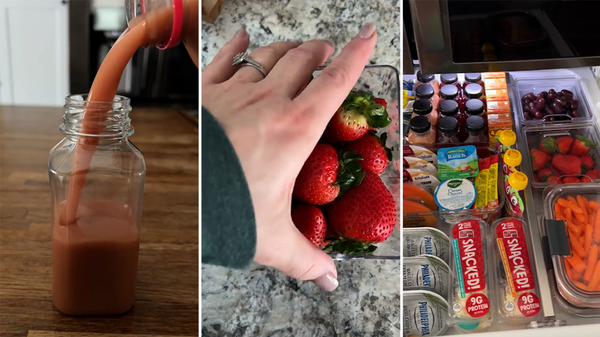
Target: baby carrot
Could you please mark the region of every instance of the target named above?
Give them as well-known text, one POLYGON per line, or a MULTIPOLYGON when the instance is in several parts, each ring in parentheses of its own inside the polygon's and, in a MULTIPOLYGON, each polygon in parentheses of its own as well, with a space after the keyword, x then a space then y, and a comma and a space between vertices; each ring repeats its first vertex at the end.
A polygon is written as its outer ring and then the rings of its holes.
POLYGON ((581 228, 577 225, 574 224, 574 223, 567 221, 567 225, 569 230, 578 237, 581 235, 581 228))
POLYGON ((589 201, 589 203, 590 207, 594 210, 598 210, 600 207, 600 203, 599 203, 596 201, 589 201))
POLYGON ((578 195, 576 200, 578 205, 583 211, 583 213, 586 217, 587 219, 587 208, 586 203, 587 205, 587 200, 581 196, 579 195, 578 195))
POLYGON ((562 198, 558 198, 557 201, 557 203, 561 206, 565 208, 568 208, 569 207, 569 203, 566 199, 562 198))
POLYGON ((570 263, 565 263, 565 267, 567 275, 569 279, 574 280, 573 277, 572 271, 572 267, 571 267, 570 263))
POLYGON ((557 203, 554 204, 555 214, 555 218, 558 220, 563 220, 565 219, 564 214, 564 209, 557 203))
POLYGON ((585 283, 589 284, 591 280, 594 269, 595 266, 598 261, 598 245, 594 244, 589 251, 589 254, 587 260, 587 268, 584 274, 583 279, 584 283, 585 283))
POLYGON ((587 220, 587 214, 583 213, 574 213, 575 217, 580 224, 585 224, 585 223, 587 220))
POLYGON ((577 254, 574 254, 570 257, 566 257, 565 260, 566 261, 573 267, 573 273, 576 272, 581 273, 585 270, 586 266, 586 265, 583 261, 577 254))
POLYGON ((583 276, 583 272, 578 272, 574 270, 572 272, 573 279, 571 280, 577 281, 581 281, 581 280, 583 276))
POLYGON ((589 251, 592 244, 592 239, 593 229, 592 225, 588 224, 586 225, 585 234, 585 238, 584 247, 585 251, 589 251))
POLYGON ((588 287, 584 284, 578 281, 576 281, 572 280, 573 284, 579 288, 585 291, 589 290, 588 289, 588 287))
POLYGON ((596 289, 596 288, 600 283, 600 262, 597 262, 591 279, 588 285, 588 289, 596 289))
POLYGON ((592 224, 594 228, 594 240, 596 243, 600 243, 600 217, 598 209, 595 213, 594 218, 594 223, 592 224))
POLYGON ((578 237, 578 240, 581 246, 583 247, 585 243, 585 238, 583 236, 579 236, 581 237, 578 237))
POLYGON ((568 223, 569 222, 573 222, 572 212, 571 208, 567 208, 569 207, 565 208, 565 217, 568 223))

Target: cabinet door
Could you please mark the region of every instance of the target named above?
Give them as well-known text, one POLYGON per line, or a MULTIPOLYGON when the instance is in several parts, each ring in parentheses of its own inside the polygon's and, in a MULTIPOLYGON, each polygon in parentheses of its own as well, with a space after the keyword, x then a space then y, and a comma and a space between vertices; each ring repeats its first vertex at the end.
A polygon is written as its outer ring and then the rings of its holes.
POLYGON ((69 50, 68 41, 68 1, 58 0, 0 0, 0 104, 9 105, 28 105, 61 106, 64 102, 64 98, 68 93, 68 54, 69 50))

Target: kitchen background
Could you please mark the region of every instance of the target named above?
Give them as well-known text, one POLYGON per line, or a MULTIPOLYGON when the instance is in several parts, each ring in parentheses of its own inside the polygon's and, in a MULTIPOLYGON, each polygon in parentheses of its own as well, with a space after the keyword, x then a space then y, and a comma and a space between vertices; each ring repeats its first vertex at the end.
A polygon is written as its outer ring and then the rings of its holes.
MULTIPOLYGON (((73 93, 87 93, 99 66, 112 45, 127 25, 125 17, 125 0, 0 0, 0 105, 62 106, 66 95, 73 93)), ((132 98, 132 106, 178 106, 198 110, 198 70, 188 56, 182 44, 172 49, 161 51, 156 48, 141 48, 129 63, 122 77, 118 93, 132 98)))
MULTIPOLYGON (((368 336, 400 336, 400 261, 353 260, 336 262, 340 286, 333 293, 325 293, 309 282, 296 281, 268 268, 255 266, 245 272, 206 265, 202 266, 202 336, 368 336)), ((400 66, 400 20, 398 0, 372 0, 367 2, 358 0, 225 0, 223 9, 214 24, 204 23, 202 27, 202 68, 209 64, 218 51, 235 33, 240 27, 245 26, 250 36, 250 49, 280 40, 299 40, 324 39, 332 41, 339 51, 356 34, 363 23, 374 22, 378 25, 378 42, 371 60, 373 64, 400 66)))

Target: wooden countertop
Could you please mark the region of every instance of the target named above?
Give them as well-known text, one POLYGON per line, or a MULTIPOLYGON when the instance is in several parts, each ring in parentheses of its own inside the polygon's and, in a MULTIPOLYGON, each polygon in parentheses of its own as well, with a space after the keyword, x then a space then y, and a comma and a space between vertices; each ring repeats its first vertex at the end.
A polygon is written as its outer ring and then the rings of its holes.
POLYGON ((198 336, 198 128, 175 110, 159 109, 134 109, 131 115, 135 133, 131 139, 145 156, 147 169, 141 230, 141 240, 136 297, 134 308, 124 315, 107 317, 74 317, 63 315, 54 308, 51 299, 51 238, 52 230, 47 165, 49 151, 63 136, 58 130, 63 112, 62 108, 0 107, 0 337, 36 337, 181 336, 198 336))

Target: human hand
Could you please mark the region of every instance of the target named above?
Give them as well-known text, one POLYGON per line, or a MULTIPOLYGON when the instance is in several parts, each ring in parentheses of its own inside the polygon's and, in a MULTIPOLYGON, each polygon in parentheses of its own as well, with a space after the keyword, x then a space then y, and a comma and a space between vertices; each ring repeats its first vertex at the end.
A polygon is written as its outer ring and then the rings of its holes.
POLYGON ((303 43, 297 42, 278 42, 255 50, 249 55, 264 67, 267 73, 266 79, 258 70, 251 67, 234 67, 231 62, 236 54, 246 51, 249 44, 249 35, 242 29, 223 48, 202 73, 202 105, 209 110, 224 129, 238 155, 248 183, 255 213, 257 232, 256 263, 273 267, 293 278, 313 281, 324 290, 332 291, 338 286, 336 266, 328 255, 311 244, 294 226, 291 216, 292 193, 296 177, 322 135, 328 123, 357 81, 372 53, 376 42, 375 24, 365 24, 358 34, 328 66, 302 91, 314 71, 334 54, 334 48, 326 42, 315 40, 303 43))

